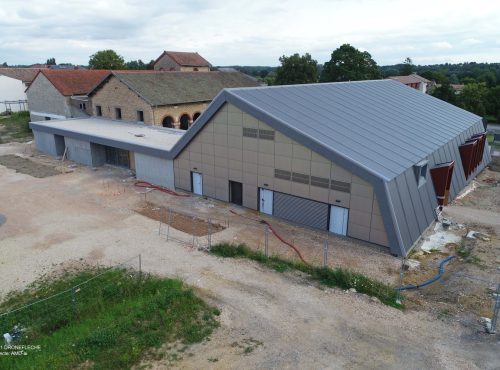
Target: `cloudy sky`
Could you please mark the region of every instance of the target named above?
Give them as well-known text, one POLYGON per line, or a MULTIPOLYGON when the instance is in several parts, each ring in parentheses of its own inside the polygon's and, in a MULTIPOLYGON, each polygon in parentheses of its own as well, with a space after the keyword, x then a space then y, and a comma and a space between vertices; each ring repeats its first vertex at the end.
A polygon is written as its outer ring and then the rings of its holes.
POLYGON ((69 62, 75 64, 87 64, 90 55, 99 50, 112 48, 127 60, 141 59, 147 61, 154 59, 164 50, 197 51, 214 65, 277 65, 279 56, 308 52, 320 63, 327 61, 332 51, 343 43, 349 43, 360 49, 368 51, 380 65, 399 63, 409 55, 416 64, 474 61, 481 62, 500 62, 500 0, 421 0, 417 1, 383 0, 177 0, 90 0, 36 0, 2 0, 0 8, 0 63, 17 64, 33 64, 54 56, 57 62, 69 62))

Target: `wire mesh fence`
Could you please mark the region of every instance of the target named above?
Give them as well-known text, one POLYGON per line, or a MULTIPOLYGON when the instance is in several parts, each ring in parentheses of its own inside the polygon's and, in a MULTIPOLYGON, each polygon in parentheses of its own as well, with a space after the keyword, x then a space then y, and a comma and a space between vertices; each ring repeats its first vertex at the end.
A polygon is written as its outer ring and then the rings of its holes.
POLYGON ((2 303, 2 312, 0 312, 0 332, 5 343, 0 360, 6 360, 5 356, 19 355, 15 349, 28 350, 39 350, 41 349, 25 347, 29 343, 34 343, 41 337, 51 335, 84 317, 90 312, 103 312, 111 302, 120 301, 133 294, 133 290, 138 288, 142 277, 141 254, 124 262, 108 268, 93 268, 89 270, 68 272, 61 276, 55 278, 56 283, 43 280, 31 289, 37 292, 35 298, 29 290, 12 296, 2 303))

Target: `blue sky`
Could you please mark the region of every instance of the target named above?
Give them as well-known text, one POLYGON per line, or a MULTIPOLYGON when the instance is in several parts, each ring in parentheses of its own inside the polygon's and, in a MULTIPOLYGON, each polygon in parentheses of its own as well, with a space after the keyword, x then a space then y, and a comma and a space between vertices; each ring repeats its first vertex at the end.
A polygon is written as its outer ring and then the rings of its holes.
POLYGON ((2 0, 0 10, 0 63, 17 64, 29 64, 55 57, 58 62, 70 62, 76 64, 87 64, 90 55, 99 50, 112 48, 127 60, 141 59, 147 61, 154 59, 164 50, 197 51, 214 65, 277 65, 279 56, 308 52, 320 63, 327 61, 332 51, 343 43, 349 43, 358 48, 370 52, 379 65, 401 63, 408 55, 417 64, 471 62, 500 62, 500 2, 495 0, 456 1, 440 0, 421 0, 417 2, 394 0, 284 0, 280 1, 242 0, 200 0, 176 1, 164 0, 94 1, 66 0, 22 1, 2 0))

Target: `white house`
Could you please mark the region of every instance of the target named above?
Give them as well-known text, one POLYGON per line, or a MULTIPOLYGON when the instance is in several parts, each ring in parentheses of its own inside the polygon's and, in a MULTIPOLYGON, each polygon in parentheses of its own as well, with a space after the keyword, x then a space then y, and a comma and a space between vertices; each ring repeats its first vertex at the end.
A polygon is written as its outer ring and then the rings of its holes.
POLYGON ((26 104, 27 98, 25 91, 40 69, 35 68, 0 68, 0 112, 8 111, 12 111, 14 112, 24 110, 28 110, 27 103, 26 104))

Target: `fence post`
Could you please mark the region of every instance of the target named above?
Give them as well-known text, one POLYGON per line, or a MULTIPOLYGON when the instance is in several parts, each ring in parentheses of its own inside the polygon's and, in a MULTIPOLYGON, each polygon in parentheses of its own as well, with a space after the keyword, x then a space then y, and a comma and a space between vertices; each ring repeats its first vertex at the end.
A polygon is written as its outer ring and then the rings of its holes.
POLYGON ((400 274, 400 278, 399 289, 397 289, 397 293, 396 302, 397 304, 401 304, 401 291, 400 289, 403 285, 404 273, 405 257, 402 257, 401 262, 400 274))
POLYGON ((168 215, 167 230, 167 236, 166 240, 168 241, 169 239, 169 235, 171 219, 171 211, 169 207, 167 210, 168 211, 168 215))
POLYGON ((77 305, 76 294, 76 290, 74 286, 71 291, 71 298, 73 311, 75 318, 77 315, 77 305))
POLYGON ((266 225, 265 232, 265 256, 267 257, 269 256, 268 251, 268 241, 269 227, 270 226, 266 225))
POLYGON ((496 327, 499 313, 500 309, 500 282, 497 286, 496 294, 495 299, 494 310, 489 329, 487 326, 487 329, 488 333, 493 334, 497 333, 496 332, 496 327))
POLYGON ((208 218, 208 247, 210 250, 211 246, 211 218, 208 218))
POLYGON ((327 257, 328 255, 328 241, 329 240, 325 239, 324 244, 324 254, 323 263, 324 267, 327 267, 328 265, 327 257))
POLYGON ((143 280, 142 279, 142 257, 140 253, 138 257, 139 261, 139 281, 143 280))

